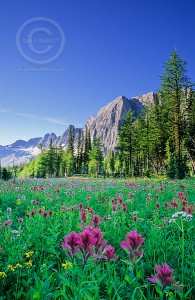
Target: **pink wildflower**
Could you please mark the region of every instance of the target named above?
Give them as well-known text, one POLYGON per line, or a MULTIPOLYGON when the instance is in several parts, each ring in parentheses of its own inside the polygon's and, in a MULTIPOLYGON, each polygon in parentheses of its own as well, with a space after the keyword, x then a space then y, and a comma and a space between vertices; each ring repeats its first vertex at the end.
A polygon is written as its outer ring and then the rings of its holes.
POLYGON ((33 216, 36 214, 36 210, 32 210, 31 213, 32 217, 33 216))
POLYGON ((22 217, 21 219, 20 217, 18 220, 18 223, 22 223, 23 221, 22 217))
POLYGON ((9 221, 5 221, 4 224, 5 226, 9 226, 9 221))
POLYGON ((82 208, 80 211, 80 219, 84 224, 86 221, 86 213, 82 208))
POLYGON ((53 212, 51 209, 48 213, 49 216, 52 216, 53 212))
POLYGON ((44 209, 42 208, 41 207, 38 211, 39 215, 40 214, 42 213, 44 209))
POLYGON ((174 207, 178 207, 178 203, 174 200, 170 202, 171 206, 174 207))
POLYGON ((62 212, 64 213, 66 210, 66 206, 62 206, 62 212))
POLYGON ((43 212, 43 218, 46 218, 48 214, 47 212, 43 212))
POLYGON ((84 208, 84 207, 83 203, 81 203, 78 205, 79 209, 79 210, 83 210, 84 208))
POLYGON ((0 248, 0 252, 2 252, 3 248, 1 246, 0 248))
POLYGON ((125 213, 127 210, 127 205, 126 204, 122 204, 122 208, 125 213))
POLYGON ((122 204, 123 201, 121 197, 118 197, 118 203, 121 204, 122 204))
POLYGON ((115 248, 112 246, 110 245, 106 247, 103 253, 103 254, 102 258, 108 260, 108 262, 112 259, 118 259, 119 256, 117 256, 114 254, 115 248))
POLYGON ((142 237, 142 235, 137 233, 137 232, 133 230, 131 231, 130 232, 130 233, 126 235, 126 240, 121 242, 120 244, 122 248, 126 250, 126 249, 130 249, 134 251, 136 250, 143 244, 144 240, 142 237))
POLYGON ((183 199, 184 196, 185 198, 185 194, 182 192, 178 192, 176 196, 181 199, 183 199))
POLYGON ((187 211, 189 214, 193 214, 194 212, 194 206, 190 205, 191 206, 187 207, 187 211))
POLYGON ((174 283, 174 279, 172 278, 173 272, 174 270, 169 268, 168 264, 164 263, 166 264, 162 264, 162 266, 158 266, 156 265, 155 267, 157 274, 152 276, 151 278, 147 278, 148 280, 149 281, 153 283, 160 283, 162 290, 164 290, 165 289, 167 285, 172 285, 170 284, 174 283))
POLYGON ((92 225, 95 227, 98 227, 100 224, 100 216, 98 215, 93 215, 92 221, 92 225))
POLYGON ((181 209, 183 209, 181 210, 185 212, 186 211, 186 207, 184 206, 183 205, 181 209))
POLYGON ((136 259, 136 257, 142 257, 144 249, 143 249, 140 251, 136 251, 143 243, 144 242, 144 238, 142 238, 142 235, 137 233, 137 232, 133 230, 128 234, 126 236, 126 240, 122 241, 121 240, 120 246, 129 253, 129 255, 131 263, 134 263, 136 259))
POLYGON ((95 254, 100 254, 100 248, 101 250, 104 249, 107 243, 107 241, 102 241, 103 235, 104 235, 99 228, 94 228, 93 231, 93 235, 96 240, 94 245, 95 249, 95 254))
POLYGON ((76 254, 78 250, 79 240, 79 234, 78 234, 73 231, 69 235, 65 236, 65 240, 61 245, 62 248, 68 249, 68 253, 71 258, 73 259, 76 254))
POLYGON ((94 246, 96 242, 96 238, 94 238, 93 231, 88 228, 89 227, 85 228, 83 232, 80 235, 79 242, 78 240, 79 248, 80 249, 86 252, 89 252, 93 246, 94 246))
POLYGON ((71 206, 69 209, 70 211, 74 211, 75 210, 75 206, 71 206))

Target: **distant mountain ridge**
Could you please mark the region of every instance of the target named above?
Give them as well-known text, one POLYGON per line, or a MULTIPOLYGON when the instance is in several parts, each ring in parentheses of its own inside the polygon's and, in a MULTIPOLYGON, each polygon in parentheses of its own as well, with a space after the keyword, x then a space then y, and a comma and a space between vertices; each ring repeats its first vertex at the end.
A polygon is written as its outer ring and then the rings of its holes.
MULTIPOLYGON (((114 150, 117 144, 118 136, 118 132, 121 125, 127 112, 132 111, 137 118, 144 106, 150 103, 154 103, 155 94, 152 92, 146 94, 137 96, 129 99, 124 96, 120 96, 115 99, 103 107, 99 110, 96 117, 91 115, 86 123, 83 128, 79 128, 75 128, 75 142, 77 141, 78 133, 80 129, 85 131, 87 127, 90 131, 92 142, 95 138, 99 138, 103 147, 104 153, 109 149, 114 150)), ((0 157, 2 166, 12 166, 15 164, 19 165, 28 162, 32 157, 36 157, 40 152, 40 146, 48 149, 51 139, 54 146, 61 146, 65 149, 68 144, 68 140, 71 124, 65 131, 62 135, 57 137, 55 133, 48 133, 43 136, 45 137, 38 137, 32 138, 27 141, 22 140, 18 140, 12 144, 5 146, 0 146, 0 157)))

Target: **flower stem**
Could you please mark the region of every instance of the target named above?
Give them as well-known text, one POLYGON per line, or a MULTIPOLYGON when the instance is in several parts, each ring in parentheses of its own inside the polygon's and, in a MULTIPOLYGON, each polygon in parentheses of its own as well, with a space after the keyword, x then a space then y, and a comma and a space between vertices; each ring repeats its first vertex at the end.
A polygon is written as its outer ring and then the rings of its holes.
MULTIPOLYGON (((182 284, 184 287, 184 260, 185 244, 185 239, 184 232, 183 219, 182 221, 181 227, 182 233, 181 245, 182 257, 182 267, 181 265, 182 269, 182 277, 181 282, 182 280, 182 284)), ((182 289, 182 299, 184 299, 184 289, 182 289)))

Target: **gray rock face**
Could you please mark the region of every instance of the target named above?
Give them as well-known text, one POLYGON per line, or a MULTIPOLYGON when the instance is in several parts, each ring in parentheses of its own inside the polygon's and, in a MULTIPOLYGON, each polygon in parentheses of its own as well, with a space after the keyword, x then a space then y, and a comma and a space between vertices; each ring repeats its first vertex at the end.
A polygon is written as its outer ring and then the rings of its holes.
POLYGON ((56 146, 62 146, 62 148, 66 147, 68 144, 70 130, 71 126, 74 128, 74 136, 75 142, 77 141, 78 133, 80 129, 81 128, 76 128, 72 125, 70 125, 62 135, 55 139, 53 145, 56 146))
POLYGON ((56 137, 55 133, 50 133, 52 134, 47 133, 44 137, 39 140, 38 145, 42 145, 44 147, 48 148, 50 144, 50 141, 52 141, 52 143, 56 140, 57 136, 56 137))
POLYGON ((115 150, 114 149, 116 145, 117 141, 118 130, 121 124, 126 113, 130 110, 131 110, 131 104, 129 100, 125 97, 124 96, 120 96, 99 110, 99 111, 96 118, 93 116, 90 117, 85 126, 90 130, 91 138, 92 142, 95 138, 99 138, 105 151, 109 149, 115 150))
POLYGON ((114 150, 117 145, 119 129, 124 119, 127 112, 131 110, 136 118, 139 115, 144 106, 148 103, 154 103, 154 92, 147 93, 149 94, 134 97, 129 100, 125 96, 120 96, 99 110, 97 117, 92 116, 91 115, 83 129, 85 130, 86 126, 90 131, 92 142, 95 138, 99 138, 103 147, 105 153, 109 149, 114 150))
POLYGON ((155 95, 154 92, 149 92, 149 93, 142 95, 136 96, 132 98, 131 99, 131 100, 136 99, 142 104, 145 105, 150 104, 154 104, 155 95))

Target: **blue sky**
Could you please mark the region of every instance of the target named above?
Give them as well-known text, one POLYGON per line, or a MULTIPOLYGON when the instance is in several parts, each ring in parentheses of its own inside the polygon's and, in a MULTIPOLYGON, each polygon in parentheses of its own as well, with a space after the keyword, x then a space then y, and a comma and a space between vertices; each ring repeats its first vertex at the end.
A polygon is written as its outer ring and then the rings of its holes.
POLYGON ((160 86, 159 77, 162 73, 164 63, 168 59, 170 52, 176 48, 178 52, 187 63, 188 74, 193 82, 195 78, 195 53, 194 49, 195 41, 195 2, 187 0, 142 1, 120 0, 53 0, 13 1, 9 0, 4 2, 0 12, 1 25, 0 30, 1 41, 0 54, 0 144, 5 145, 11 143, 20 138, 27 140, 32 137, 41 136, 48 132, 54 132, 58 135, 62 134, 69 124, 74 124, 78 127, 83 125, 91 114, 96 114, 99 109, 120 95, 124 95, 129 98, 136 95, 158 90, 160 86), (24 42, 31 31, 42 28, 30 37, 50 37, 57 39, 49 44, 31 42, 35 53, 30 48, 30 41, 24 42), (20 49, 16 48, 16 39, 18 33, 20 38, 20 49), (44 57, 43 53, 49 45, 50 52, 44 57), (46 65, 41 64, 45 58, 51 61, 46 65), (60 50, 64 37, 65 43, 64 48, 60 50), (52 60, 56 54, 56 60, 52 60))

